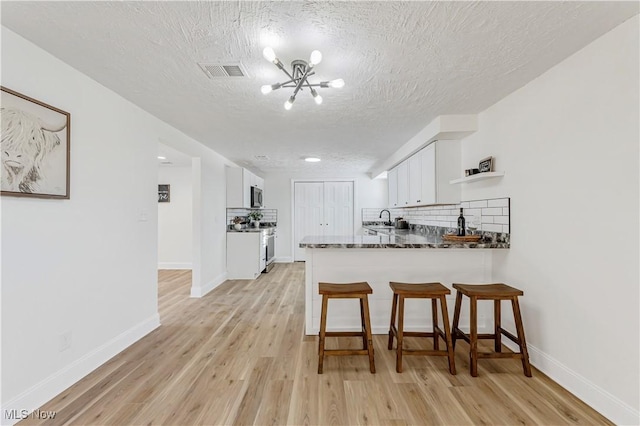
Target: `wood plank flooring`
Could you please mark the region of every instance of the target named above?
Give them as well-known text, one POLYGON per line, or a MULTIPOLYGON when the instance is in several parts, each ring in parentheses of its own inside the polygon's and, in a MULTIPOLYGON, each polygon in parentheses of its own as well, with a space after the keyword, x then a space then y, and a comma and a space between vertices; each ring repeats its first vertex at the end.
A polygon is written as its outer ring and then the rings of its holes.
MULTIPOLYGON (((394 352, 386 349, 387 335, 374 335, 376 374, 370 375, 367 356, 325 358, 324 375, 317 375, 317 336, 304 337, 304 263, 277 264, 272 271, 254 280, 229 280, 201 299, 189 298, 190 271, 159 271, 159 306, 162 326, 41 407, 58 412, 54 420, 42 421, 27 419, 20 424, 151 425, 316 425, 404 425, 527 424, 550 425, 573 424, 612 424, 534 368, 532 379, 523 376, 520 361, 484 359, 479 362, 479 378, 471 378, 468 372, 468 345, 461 341, 456 348, 457 376, 448 374, 446 357, 404 357, 404 373, 396 374, 394 352)), ((327 347, 358 345, 359 338, 327 338, 327 347)), ((427 339, 406 338, 411 348, 430 348, 427 339)))

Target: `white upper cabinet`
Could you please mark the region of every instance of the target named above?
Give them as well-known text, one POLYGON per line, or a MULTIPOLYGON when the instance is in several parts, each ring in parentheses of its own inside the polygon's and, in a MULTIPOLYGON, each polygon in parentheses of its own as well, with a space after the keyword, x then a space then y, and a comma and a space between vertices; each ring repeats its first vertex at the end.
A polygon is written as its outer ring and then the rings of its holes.
POLYGON ((423 204, 422 187, 422 156, 420 152, 408 158, 408 172, 409 176, 408 181, 408 205, 418 205, 423 204))
POLYGON ((388 171, 388 199, 389 197, 388 206, 391 208, 398 207, 398 168, 394 168, 388 171))
POLYGON ((389 207, 406 207, 436 204, 452 204, 460 202, 460 188, 448 182, 459 175, 460 167, 460 142, 456 140, 448 140, 446 141, 435 141, 410 157, 388 172, 389 198, 389 207))
POLYGON ((244 168, 235 167, 234 168, 228 167, 226 176, 227 180, 226 185, 227 194, 226 192, 227 208, 251 208, 251 186, 263 189, 264 185, 264 180, 244 168))
POLYGON ((398 199, 398 207, 405 207, 409 205, 409 175, 408 160, 405 160, 397 167, 398 171, 397 191, 398 199))
POLYGON ((418 153, 419 155, 422 173, 421 178, 421 203, 426 204, 435 204, 437 199, 436 198, 436 144, 432 143, 418 153))

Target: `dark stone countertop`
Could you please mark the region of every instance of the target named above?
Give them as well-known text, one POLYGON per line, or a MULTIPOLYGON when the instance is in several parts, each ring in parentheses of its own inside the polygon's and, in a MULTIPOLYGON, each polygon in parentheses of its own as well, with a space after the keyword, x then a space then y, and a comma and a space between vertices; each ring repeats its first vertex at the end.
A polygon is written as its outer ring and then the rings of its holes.
POLYGON ((409 229, 395 229, 391 227, 383 227, 376 225, 364 225, 365 229, 376 231, 378 235, 317 236, 307 236, 298 244, 302 248, 442 248, 465 249, 508 249, 510 245, 508 234, 482 233, 483 237, 482 241, 461 243, 442 240, 443 234, 451 232, 451 229, 428 226, 413 226, 409 229))

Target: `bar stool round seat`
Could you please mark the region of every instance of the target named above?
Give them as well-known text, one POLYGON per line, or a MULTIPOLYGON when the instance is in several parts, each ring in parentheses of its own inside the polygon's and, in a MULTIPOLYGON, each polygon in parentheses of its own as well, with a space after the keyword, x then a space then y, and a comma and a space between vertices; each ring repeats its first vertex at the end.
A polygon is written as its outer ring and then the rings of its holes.
POLYGON ((393 292, 392 311, 389 332, 388 349, 392 351, 394 336, 397 340, 396 359, 396 372, 401 373, 403 368, 402 363, 403 355, 448 356, 449 370, 451 374, 456 375, 452 338, 446 302, 446 296, 452 292, 439 282, 414 284, 391 282, 389 284, 393 292), (404 331, 404 300, 413 298, 431 299, 432 321, 432 332, 412 332, 404 331), (433 350, 412 350, 403 348, 404 340, 406 336, 419 337, 428 337, 433 338, 433 350), (442 312, 444 330, 439 327, 437 303, 439 299, 442 312), (439 350, 439 338, 444 339, 446 346, 445 350, 439 350))
POLYGON ((327 283, 319 282, 319 292, 322 296, 322 302, 320 328, 319 334, 318 365, 318 374, 323 374, 323 364, 325 356, 337 356, 368 355, 369 359, 370 372, 375 374, 374 352, 371 329, 369 308, 368 301, 368 295, 374 292, 367 282, 349 283, 340 284, 338 283, 327 283), (328 305, 328 299, 348 298, 359 299, 361 323, 361 331, 326 331, 326 325, 328 305), (363 349, 325 349, 325 338, 328 337, 362 337, 363 349))
POLYGON ((532 377, 524 330, 518 299, 519 296, 523 296, 523 291, 502 283, 488 284, 462 284, 454 283, 453 287, 456 291, 456 301, 452 331, 454 348, 458 337, 464 340, 470 344, 470 374, 474 377, 478 376, 477 365, 478 358, 516 358, 521 360, 525 376, 532 377), (478 334, 477 329, 477 300, 494 300, 494 332, 489 334, 478 334), (501 327, 501 300, 507 300, 511 301, 517 336, 501 327), (463 295, 470 298, 470 333, 466 334, 459 329, 459 322, 463 295), (501 341, 502 334, 518 345, 520 352, 514 353, 503 353, 501 341), (494 352, 478 352, 477 339, 489 339, 494 340, 494 352))

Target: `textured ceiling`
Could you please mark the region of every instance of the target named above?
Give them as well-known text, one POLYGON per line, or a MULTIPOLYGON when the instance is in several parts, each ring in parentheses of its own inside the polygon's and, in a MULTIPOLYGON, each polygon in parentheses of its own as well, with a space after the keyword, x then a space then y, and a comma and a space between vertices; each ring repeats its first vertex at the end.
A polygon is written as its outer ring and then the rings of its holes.
POLYGON ((289 171, 299 173, 366 172, 395 151, 438 115, 478 113, 638 12, 638 3, 588 2, 234 2, 16 2, 2 1, 2 24, 166 122, 237 163, 260 173, 289 171), (313 81, 343 78, 347 85, 342 89, 320 89, 325 102, 317 107, 307 90, 299 95, 291 111, 282 108, 292 89, 282 89, 265 96, 260 93, 260 86, 283 81, 284 74, 262 57, 262 49, 270 44, 287 67, 293 59, 308 59, 311 50, 320 49, 324 59, 317 67, 313 81), (210 80, 197 65, 201 63, 242 63, 249 73, 249 78, 210 80), (306 155, 320 156, 323 161, 314 165, 300 161, 306 155), (269 160, 256 160, 255 155, 268 155, 269 160))

